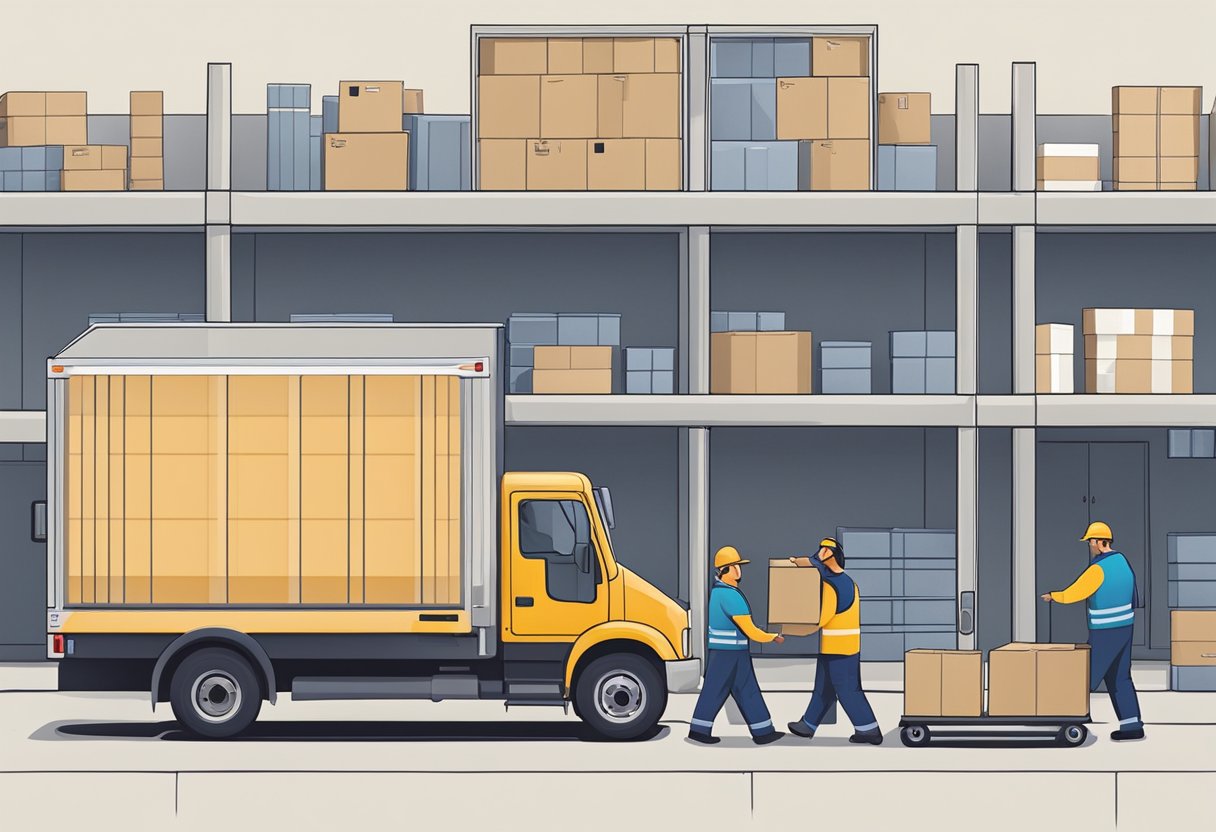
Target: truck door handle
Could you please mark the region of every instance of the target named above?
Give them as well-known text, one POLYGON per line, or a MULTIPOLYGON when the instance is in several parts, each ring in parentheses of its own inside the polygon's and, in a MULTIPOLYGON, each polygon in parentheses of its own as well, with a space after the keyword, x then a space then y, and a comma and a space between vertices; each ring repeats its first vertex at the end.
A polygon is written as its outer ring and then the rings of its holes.
POLYGON ((533 597, 527 596, 515 596, 515 605, 519 607, 530 607, 534 606, 534 601, 533 597))
POLYGON ((36 501, 31 504, 31 540, 34 542, 47 542, 47 503, 44 499, 40 501, 36 501))

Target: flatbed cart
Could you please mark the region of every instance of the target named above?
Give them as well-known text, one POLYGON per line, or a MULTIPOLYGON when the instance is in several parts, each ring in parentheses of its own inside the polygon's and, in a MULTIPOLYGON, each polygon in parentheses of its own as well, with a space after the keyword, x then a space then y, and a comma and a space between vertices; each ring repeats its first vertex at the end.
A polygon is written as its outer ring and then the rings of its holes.
POLYGON ((904 715, 899 722, 901 743, 909 747, 927 747, 933 738, 964 742, 1012 743, 1029 739, 1054 740, 1056 744, 1065 747, 1077 747, 1083 744, 1089 733, 1086 723, 1091 721, 1089 716, 1079 717, 1020 716, 1002 717, 984 715, 977 717, 925 717, 904 715))

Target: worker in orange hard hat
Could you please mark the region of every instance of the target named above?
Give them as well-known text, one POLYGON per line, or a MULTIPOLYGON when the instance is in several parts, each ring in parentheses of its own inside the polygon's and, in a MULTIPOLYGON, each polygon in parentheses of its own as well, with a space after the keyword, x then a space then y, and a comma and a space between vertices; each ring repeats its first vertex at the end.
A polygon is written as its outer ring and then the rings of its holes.
POLYGON ((1145 736, 1136 692, 1130 673, 1134 624, 1138 595, 1135 575, 1125 555, 1113 549, 1113 532, 1106 522, 1092 522, 1081 540, 1088 543, 1092 563, 1066 590, 1043 593, 1042 601, 1068 604, 1086 600, 1089 628, 1091 691, 1095 691, 1104 680, 1119 720, 1119 728, 1110 735, 1116 741, 1140 739, 1145 736))
POLYGON ((720 739, 712 735, 713 722, 728 697, 732 697, 745 718, 755 744, 766 744, 780 739, 785 734, 775 730, 757 681, 750 653, 750 641, 783 643, 783 636, 763 631, 753 623, 749 604, 739 588, 742 577, 742 566, 748 563, 733 546, 725 546, 718 550, 714 559, 715 581, 710 593, 707 614, 707 660, 703 683, 690 724, 689 739, 706 744, 716 743, 720 739))

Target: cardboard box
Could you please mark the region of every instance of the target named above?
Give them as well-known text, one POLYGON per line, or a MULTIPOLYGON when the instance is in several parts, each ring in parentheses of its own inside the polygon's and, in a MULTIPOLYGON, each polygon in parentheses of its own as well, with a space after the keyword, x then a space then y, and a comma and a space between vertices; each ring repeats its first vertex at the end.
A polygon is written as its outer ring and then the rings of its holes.
POLYGON ((1201 114, 1202 98, 1202 87, 1160 87, 1158 94, 1158 112, 1162 115, 1197 115, 1201 114))
POLYGON ((1197 183, 1193 182, 1180 183, 1164 182, 1160 182, 1157 186, 1156 190, 1163 191, 1194 191, 1198 190, 1197 183))
POLYGON ((540 137, 557 139, 597 137, 598 101, 598 77, 589 75, 547 75, 540 78, 540 137))
POLYGON ((805 636, 817 631, 820 616, 821 596, 821 577, 818 569, 811 567, 797 567, 786 558, 769 559, 768 580, 768 609, 767 624, 770 629, 780 626, 781 634, 789 636, 805 636))
POLYGON ((680 43, 678 38, 655 38, 655 66, 654 71, 661 73, 681 73, 680 52, 680 43))
POLYGON ((828 79, 809 77, 777 78, 777 109, 777 140, 828 139, 828 79))
POLYGON ((130 116, 159 116, 164 114, 163 97, 163 91, 132 91, 129 96, 130 116))
POLYGON ((811 154, 811 190, 868 190, 870 186, 870 144, 868 140, 830 140, 813 142, 811 154))
POLYGON ((1193 184, 1197 183, 1199 168, 1199 161, 1197 157, 1173 157, 1163 156, 1157 160, 1157 173, 1158 181, 1163 184, 1193 184))
POLYGON ((626 79, 622 111, 622 138, 679 138, 681 117, 680 74, 630 74, 626 79))
POLYGON ((1102 192, 1103 184, 1101 180, 1086 181, 1064 180, 1046 180, 1036 179, 1036 190, 1052 192, 1102 192))
POLYGON ((1171 641, 1170 664, 1174 666, 1216 666, 1216 640, 1212 641, 1171 641))
POLYGON ((539 75, 514 76, 483 76, 478 78, 478 102, 477 125, 479 138, 533 138, 540 134, 540 113, 541 103, 539 75))
POLYGON ((584 56, 583 38, 549 38, 547 42, 547 72, 555 75, 582 74, 584 70, 584 56))
POLYGON ((613 346, 553 346, 539 345, 534 347, 533 354, 534 369, 545 370, 612 370, 613 346))
POLYGON ((532 393, 537 394, 612 394, 612 369, 541 369, 537 368, 532 371, 532 393))
POLYGON ((1035 333, 1035 351, 1036 355, 1051 354, 1065 354, 1072 355, 1074 351, 1074 327, 1070 324, 1050 323, 1036 324, 1035 333))
POLYGON ((87 113, 87 97, 85 92, 75 92, 54 91, 46 93, 46 113, 47 117, 60 116, 69 116, 84 117, 87 113))
POLYGON ((1028 716, 1083 717, 1089 715, 1089 646, 1069 644, 1032 644, 1015 642, 989 651, 989 678, 988 715, 993 716, 1028 716))
POLYGON ((587 162, 587 190, 641 191, 646 189, 647 175, 647 139, 609 139, 590 141, 587 162))
POLYGON ((1117 86, 1112 88, 1112 114, 1143 115, 1157 115, 1158 111, 1159 88, 1148 86, 1117 86))
POLYGON ((931 144, 931 94, 926 92, 919 93, 879 93, 878 99, 879 144, 931 144))
POLYGON ((1193 360, 1193 336, 1147 335, 1085 335, 1084 340, 1084 354, 1087 359, 1189 360, 1193 360))
POLYGON ((136 157, 131 160, 130 170, 132 179, 145 180, 164 180, 164 170, 163 157, 136 157))
POLYGON ((764 394, 810 394, 812 370, 812 334, 808 332, 720 332, 711 334, 711 393, 764 394))
POLYGON ((45 136, 47 145, 87 144, 87 116, 55 116, 46 118, 45 136))
POLYGON ((1137 309, 1115 308, 1084 308, 1082 330, 1084 335, 1098 334, 1183 335, 1194 336, 1194 309, 1137 309))
POLYGON ((1209 642, 1216 641, 1216 610, 1172 610, 1170 614, 1171 630, 1171 642, 1209 642))
POLYGON ((982 711, 983 695, 983 670, 982 651, 915 649, 906 652, 904 659, 904 714, 918 716, 959 717, 979 717, 982 711))
POLYGON ((614 41, 610 38, 584 38, 583 43, 583 72, 587 74, 610 74, 614 72, 614 41))
POLYGON ((646 155, 646 190, 657 191, 677 191, 682 189, 682 143, 680 139, 645 139, 646 155))
POLYGON ((163 156, 163 138, 159 137, 144 137, 140 138, 131 138, 130 155, 133 157, 159 157, 163 156))
POLYGON ((1158 154, 1164 157, 1196 157, 1199 153, 1199 143, 1200 121, 1198 115, 1161 115, 1158 121, 1158 154))
POLYGON ((0 96, 0 118, 5 118, 35 116, 42 117, 46 115, 46 92, 8 92, 0 96))
POLYGON ((62 190, 67 191, 121 191, 126 190, 126 170, 101 170, 65 170, 62 175, 62 190))
POLYGON ((1075 392, 1074 366, 1074 356, 1071 352, 1067 354, 1039 354, 1035 355, 1036 375, 1036 393, 1047 394, 1071 394, 1075 392))
POLYGON ((1112 117, 1114 155, 1123 157, 1148 156, 1156 156, 1158 152, 1158 121, 1155 115, 1117 114, 1112 117))
POLYGON ((1036 176, 1037 180, 1092 181, 1101 179, 1099 156, 1078 155, 1060 156, 1047 156, 1039 155, 1036 160, 1036 176))
POLYGON ((655 38, 614 38, 614 51, 613 72, 626 74, 655 72, 655 38))
POLYGON ((523 139, 484 139, 479 141, 479 158, 480 174, 478 188, 482 190, 526 190, 527 153, 528 141, 523 139))
POLYGON ((869 124, 871 104, 869 78, 828 78, 828 139, 867 139, 869 135, 869 124))
POLYGON ((341 81, 339 88, 339 133, 373 133, 377 132, 398 133, 402 131, 401 106, 404 100, 403 81, 341 81))
POLYGON ((46 127, 47 119, 43 116, 9 116, 0 118, 0 147, 22 147, 46 145, 46 127))
POLYGON ((587 155, 588 141, 584 139, 567 139, 547 140, 541 139, 528 142, 527 151, 527 190, 545 190, 578 191, 587 189, 587 155))
POLYGON ((164 191, 164 184, 163 180, 132 180, 130 183, 130 190, 139 190, 164 191))
POLYGON ((361 191, 372 190, 408 190, 408 169, 409 135, 403 132, 385 133, 346 133, 328 134, 324 135, 325 189, 361 191))
POLYGON ((157 115, 137 116, 133 115, 130 119, 131 138, 163 138, 163 116, 157 115))
POLYGON ((548 73, 548 41, 543 38, 491 38, 483 37, 478 39, 479 51, 478 76, 503 75, 540 75, 548 73))
POLYGON ((1146 184, 1155 184, 1157 180, 1158 168, 1158 161, 1155 156, 1139 157, 1124 157, 1116 156, 1113 161, 1113 177, 1115 182, 1121 184, 1141 183, 1146 184))
POLYGON ((846 76, 868 76, 869 42, 868 37, 813 37, 812 42, 812 72, 817 77, 846 76))
POLYGON ((406 115, 413 114, 425 114, 424 101, 424 91, 421 89, 403 89, 402 114, 406 115))
MULTIPOLYGON (((125 170, 127 166, 127 149, 125 145, 69 145, 63 147, 63 170, 125 170)), ((162 176, 139 178, 164 178, 162 176)))
POLYGON ((1085 359, 1086 394, 1189 394, 1193 392, 1193 361, 1178 360, 1112 359, 1085 359))
POLYGON ((1153 182, 1125 182, 1115 181, 1113 184, 1113 190, 1120 191, 1154 191, 1161 190, 1157 183, 1153 182))
POLYGON ((622 75, 597 75, 597 137, 606 139, 623 137, 623 125, 624 101, 628 76, 622 75))

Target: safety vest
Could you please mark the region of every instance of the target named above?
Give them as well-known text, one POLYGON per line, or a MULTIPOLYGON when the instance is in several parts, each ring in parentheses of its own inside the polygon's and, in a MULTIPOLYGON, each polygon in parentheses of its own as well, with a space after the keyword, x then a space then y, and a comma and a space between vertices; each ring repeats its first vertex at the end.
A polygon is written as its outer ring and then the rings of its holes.
POLYGON ((750 608, 743 593, 737 588, 717 580, 710 592, 707 620, 707 650, 727 650, 748 651, 749 641, 745 634, 740 631, 733 620, 733 615, 750 615, 750 608))
MULTIPOLYGON (((860 653, 860 594, 855 582, 843 575, 836 575, 824 569, 824 587, 831 586, 834 594, 843 592, 847 594, 851 586, 852 597, 845 609, 839 609, 843 600, 837 596, 837 611, 830 615, 820 632, 820 652, 835 655, 855 655, 860 653)), ((822 601, 826 603, 826 597, 822 601)))
POLYGON ((1098 556, 1093 563, 1102 571, 1102 583, 1094 594, 1087 601, 1088 622, 1090 630, 1112 629, 1133 626, 1137 596, 1135 576, 1126 558, 1122 553, 1113 551, 1098 556))

